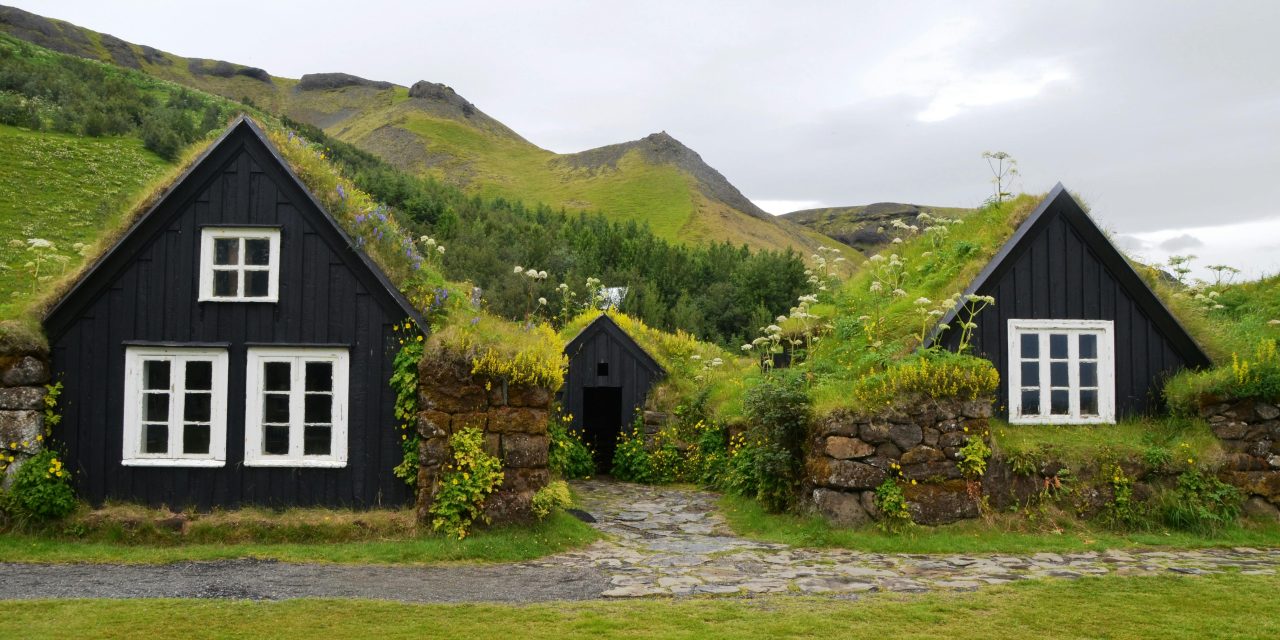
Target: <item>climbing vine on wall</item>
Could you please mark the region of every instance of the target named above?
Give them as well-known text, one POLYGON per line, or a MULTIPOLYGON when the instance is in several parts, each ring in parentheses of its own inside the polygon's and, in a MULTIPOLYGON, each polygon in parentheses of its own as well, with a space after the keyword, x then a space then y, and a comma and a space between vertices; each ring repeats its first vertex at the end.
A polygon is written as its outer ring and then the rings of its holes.
POLYGON ((400 347, 393 360, 393 372, 389 382, 396 395, 394 411, 400 432, 403 455, 401 463, 394 468, 394 474, 411 487, 416 487, 418 471, 418 454, 419 436, 415 427, 418 411, 418 366, 424 351, 423 336, 409 319, 402 324, 393 326, 400 347))

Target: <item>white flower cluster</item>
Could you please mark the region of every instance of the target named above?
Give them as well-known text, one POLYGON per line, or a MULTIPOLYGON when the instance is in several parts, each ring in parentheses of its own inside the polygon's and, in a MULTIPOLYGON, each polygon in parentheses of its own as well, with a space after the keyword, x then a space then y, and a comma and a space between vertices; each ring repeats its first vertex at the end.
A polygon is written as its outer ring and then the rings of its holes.
POLYGON ((419 241, 425 248, 427 255, 429 255, 433 252, 437 254, 444 254, 446 250, 444 245, 437 242, 434 238, 427 235, 424 235, 419 238, 419 241))
POLYGON ((544 280, 548 277, 548 273, 544 270, 540 271, 532 268, 526 269, 519 265, 514 266, 513 274, 522 275, 536 281, 540 281, 544 280))

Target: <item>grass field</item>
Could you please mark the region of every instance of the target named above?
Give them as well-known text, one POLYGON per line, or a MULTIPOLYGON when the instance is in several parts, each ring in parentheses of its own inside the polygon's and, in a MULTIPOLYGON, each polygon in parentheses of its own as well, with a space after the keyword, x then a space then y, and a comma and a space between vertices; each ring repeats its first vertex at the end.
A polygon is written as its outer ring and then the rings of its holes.
POLYGON ((919 596, 875 595, 855 601, 781 596, 746 599, 701 599, 502 605, 421 605, 349 600, 298 600, 275 602, 208 600, 126 600, 0 601, 0 619, 4 627, 28 638, 146 638, 159 637, 212 638, 249 637, 296 638, 332 637, 405 638, 648 638, 663 639, 867 637, 974 639, 1008 638, 1273 638, 1280 635, 1280 577, 1222 575, 1210 577, 1103 578, 1025 583, 967 593, 938 593, 919 596))
POLYGON ((994 516, 989 520, 974 520, 936 527, 919 527, 900 533, 885 533, 874 527, 855 529, 834 527, 820 517, 767 513, 753 500, 727 496, 721 500, 720 507, 732 529, 744 537, 802 547, 824 547, 845 548, 877 553, 1005 553, 1068 552, 1115 549, 1232 547, 1237 546, 1280 547, 1280 524, 1249 522, 1208 536, 1173 530, 1122 532, 1106 530, 1069 516, 1051 517, 1036 521, 1022 515, 994 516))

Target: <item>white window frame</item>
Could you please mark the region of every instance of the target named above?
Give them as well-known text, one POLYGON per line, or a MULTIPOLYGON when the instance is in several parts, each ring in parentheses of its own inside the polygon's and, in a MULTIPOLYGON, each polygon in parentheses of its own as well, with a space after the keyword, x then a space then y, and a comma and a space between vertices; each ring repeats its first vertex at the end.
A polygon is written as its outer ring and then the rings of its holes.
POLYGON ((346 466, 348 445, 349 373, 349 354, 347 348, 319 347, 267 347, 247 348, 246 370, 245 465, 253 467, 296 467, 341 468, 346 466), (298 366, 309 361, 327 361, 332 363, 331 391, 333 400, 331 415, 331 451, 327 456, 304 455, 304 434, 305 366, 298 366), (273 362, 286 361, 291 362, 289 453, 281 455, 265 455, 262 451, 264 433, 263 420, 263 364, 273 362))
POLYGON ((125 358, 122 465, 126 466, 175 467, 222 467, 226 465, 228 352, 225 348, 189 347, 160 347, 126 346, 125 358), (182 454, 183 414, 185 399, 185 365, 188 361, 212 361, 209 452, 205 454, 182 454), (142 445, 143 432, 142 419, 144 361, 163 360, 170 362, 168 431, 170 453, 162 454, 144 453, 142 445))
POLYGON ((281 232, 279 228, 264 227, 205 227, 201 231, 199 290, 198 300, 216 302, 259 302, 274 303, 278 301, 279 287, 280 244, 281 232), (240 240, 239 258, 240 264, 234 269, 217 269, 237 272, 237 296, 214 296, 214 240, 231 238, 240 240), (246 255, 244 241, 250 239, 265 239, 269 241, 269 255, 268 266, 244 265, 246 255), (245 275, 247 271, 268 271, 268 295, 264 297, 245 297, 245 275))
POLYGON ((1017 424, 1115 424, 1115 360, 1114 322, 1105 320, 1051 320, 1009 319, 1008 324, 1008 391, 1009 423, 1017 424), (1068 382, 1070 407, 1066 415, 1051 415, 1049 333, 1067 334, 1073 337, 1085 334, 1097 335, 1098 415, 1080 415, 1079 396, 1079 339, 1068 339, 1068 382), (1039 378, 1041 415, 1021 416, 1022 387, 1021 372, 1021 336, 1028 333, 1040 335, 1039 378))

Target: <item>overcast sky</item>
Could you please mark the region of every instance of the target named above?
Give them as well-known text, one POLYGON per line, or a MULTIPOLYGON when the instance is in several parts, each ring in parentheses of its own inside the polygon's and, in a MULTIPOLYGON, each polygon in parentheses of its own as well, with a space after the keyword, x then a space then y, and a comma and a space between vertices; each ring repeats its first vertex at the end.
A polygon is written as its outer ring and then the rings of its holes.
POLYGON ((1042 194, 1060 180, 1089 203, 1095 218, 1138 256, 1159 261, 1171 253, 1197 253, 1202 264, 1233 263, 1256 275, 1280 270, 1280 2, 780 2, 392 2, 377 0, 296 3, 227 0, 195 10, 184 2, 75 0, 3 2, 185 56, 226 59, 292 78, 309 72, 342 71, 407 85, 419 79, 443 82, 539 146, 565 153, 666 131, 694 149, 765 210, 778 213, 798 208, 892 201, 973 207, 991 192, 983 150, 1004 150, 1020 160, 1022 190, 1042 194))

